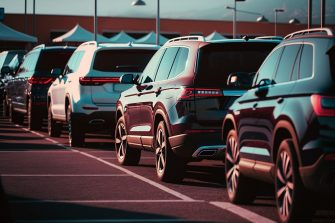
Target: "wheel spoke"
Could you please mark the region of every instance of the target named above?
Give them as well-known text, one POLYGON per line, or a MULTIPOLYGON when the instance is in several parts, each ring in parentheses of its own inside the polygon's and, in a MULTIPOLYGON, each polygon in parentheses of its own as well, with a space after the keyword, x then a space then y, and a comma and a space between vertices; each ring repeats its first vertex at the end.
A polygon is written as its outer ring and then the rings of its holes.
POLYGON ((122 141, 126 141, 127 137, 126 135, 122 136, 121 139, 122 141))
POLYGON ((165 166, 165 158, 162 152, 160 155, 160 159, 162 166, 162 170, 165 166))
POLYGON ((285 212, 285 216, 288 216, 289 212, 289 208, 288 199, 286 195, 284 198, 285 212))
POLYGON ((282 184, 286 184, 286 181, 282 175, 281 171, 278 167, 277 172, 277 177, 280 181, 282 184))
POLYGON ((286 189, 286 187, 284 186, 280 188, 277 192, 277 198, 280 199, 280 198, 285 191, 286 189))
POLYGON ((232 164, 234 164, 234 161, 230 154, 227 152, 226 155, 227 160, 232 164))
POLYGON ((116 137, 115 142, 117 144, 121 143, 121 141, 118 137, 117 139, 116 137))
POLYGON ((287 187, 291 190, 295 189, 294 188, 294 184, 291 182, 287 182, 287 187))
POLYGON ((226 175, 229 182, 230 180, 231 182, 231 177, 234 170, 233 166, 228 172, 226 175))
POLYGON ((287 176, 290 164, 290 160, 288 156, 287 155, 286 153, 286 159, 285 161, 284 172, 286 178, 287 176))
POLYGON ((291 207, 292 204, 292 199, 291 195, 289 191, 287 191, 285 196, 287 197, 288 203, 291 207))

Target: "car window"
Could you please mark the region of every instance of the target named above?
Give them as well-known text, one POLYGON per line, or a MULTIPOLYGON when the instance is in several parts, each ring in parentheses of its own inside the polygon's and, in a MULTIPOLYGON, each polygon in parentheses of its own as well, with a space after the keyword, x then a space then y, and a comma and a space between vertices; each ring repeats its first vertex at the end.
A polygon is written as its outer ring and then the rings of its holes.
POLYGON ((291 75, 291 81, 299 80, 298 79, 299 68, 301 55, 302 47, 300 47, 299 51, 294 63, 294 67, 291 75))
POLYGON ((167 79, 169 74, 172 67, 172 65, 176 57, 176 55, 178 51, 178 47, 171 47, 166 50, 162 59, 159 66, 155 80, 156 81, 165 80, 167 79))
POLYGON ((31 72, 35 69, 39 54, 39 52, 31 52, 33 53, 29 53, 25 58, 21 66, 20 67, 18 72, 20 73, 23 72, 31 72))
POLYGON ((36 75, 51 75, 51 70, 55 68, 59 68, 63 69, 68 61, 73 52, 73 50, 65 50, 59 51, 60 50, 55 51, 55 50, 50 51, 46 50, 41 52, 41 56, 40 56, 36 65, 36 75))
POLYGON ((162 57, 165 51, 165 49, 161 49, 157 51, 148 64, 145 68, 139 80, 140 85, 141 84, 146 83, 153 82, 154 78, 155 78, 156 72, 162 57))
POLYGON ((84 51, 77 51, 73 53, 69 60, 64 74, 68 74, 76 72, 80 65, 82 59, 84 55, 84 51))
POLYGON ((184 71, 186 67, 188 61, 188 57, 189 49, 187 48, 181 47, 178 52, 174 61, 174 63, 170 72, 168 79, 174 78, 175 77, 184 71))
POLYGON ((281 83, 290 81, 291 76, 297 55, 301 46, 300 44, 295 44, 291 45, 288 45, 284 47, 284 50, 281 56, 276 75, 274 79, 275 83, 281 83))
POLYGON ((280 47, 270 54, 260 68, 257 74, 257 76, 256 85, 260 83, 260 81, 264 79, 268 79, 272 80, 274 74, 278 63, 278 61, 283 49, 283 47, 280 47))
POLYGON ((313 49, 312 45, 306 44, 303 46, 300 63, 299 78, 300 79, 311 77, 313 73, 313 49))
POLYGON ((101 50, 97 52, 94 61, 93 65, 93 69, 96 70, 106 72, 142 72, 147 64, 154 54, 156 50, 134 49, 130 49, 126 50, 124 49, 120 50, 112 49, 114 50, 108 49, 110 50, 101 50))
MULTIPOLYGON (((216 88, 230 88, 230 86, 227 86, 227 81, 230 74, 235 73, 242 73, 246 74, 246 79, 254 78, 251 74, 256 72, 266 57, 277 44, 276 42, 234 42, 232 43, 215 43, 202 47, 199 52, 198 67, 196 75, 195 84, 197 87, 216 88)), ((235 87, 231 86, 232 88, 239 88, 235 87)))

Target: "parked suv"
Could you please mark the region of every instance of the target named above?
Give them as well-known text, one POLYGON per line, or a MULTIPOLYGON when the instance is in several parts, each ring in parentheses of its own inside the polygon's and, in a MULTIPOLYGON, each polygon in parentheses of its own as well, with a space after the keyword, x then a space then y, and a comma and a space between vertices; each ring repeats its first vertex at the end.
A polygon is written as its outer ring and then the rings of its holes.
POLYGON ((225 160, 227 190, 230 200, 234 203, 243 203, 252 201, 255 196, 254 178, 275 184, 275 196, 280 222, 306 222, 311 219, 313 196, 316 192, 322 192, 333 197, 335 193, 335 37, 331 30, 326 28, 299 31, 286 36, 284 41, 273 50, 257 72, 253 87, 233 103, 223 121, 223 138, 227 144, 225 160))
POLYGON ((9 111, 11 119, 14 123, 22 124, 24 120, 24 115, 28 114, 28 127, 32 130, 39 130, 42 126, 42 119, 47 116, 47 91, 52 82, 56 79, 55 73, 51 72, 53 68, 60 67, 64 67, 66 63, 75 49, 74 47, 52 46, 48 47, 44 45, 39 45, 29 52, 25 57, 14 78, 8 81, 6 88, 6 96, 10 107, 9 111))
POLYGON ((224 148, 221 142, 221 122, 225 115, 228 108, 236 98, 242 94, 251 84, 252 77, 268 54, 279 42, 278 40, 226 40, 214 42, 206 42, 203 37, 191 36, 171 39, 155 54, 139 78, 134 79, 128 74, 122 76, 121 83, 134 84, 130 89, 122 93, 117 105, 117 124, 115 132, 115 147, 119 163, 125 165, 136 165, 140 159, 141 149, 148 149, 154 151, 156 155, 156 172, 159 179, 163 181, 177 181, 182 180, 186 162, 194 159, 213 158, 218 157, 224 148), (227 78, 234 73, 244 77, 246 81, 243 85, 227 88, 227 78))
MULTIPOLYGON (((133 73, 138 74, 142 72, 145 66, 157 50, 158 46, 153 45, 133 44, 98 44, 94 41, 84 43, 76 50, 66 66, 64 71, 60 77, 54 81, 48 92, 48 132, 50 136, 56 137, 60 135, 62 122, 67 122, 69 131, 69 142, 71 146, 79 146, 83 145, 86 132, 91 131, 106 130, 110 133, 114 132, 115 126, 114 116, 115 117, 116 104, 121 92, 130 87, 129 85, 120 84, 119 81, 120 76, 126 73, 133 73)), ((61 74, 60 69, 57 70, 61 74)))

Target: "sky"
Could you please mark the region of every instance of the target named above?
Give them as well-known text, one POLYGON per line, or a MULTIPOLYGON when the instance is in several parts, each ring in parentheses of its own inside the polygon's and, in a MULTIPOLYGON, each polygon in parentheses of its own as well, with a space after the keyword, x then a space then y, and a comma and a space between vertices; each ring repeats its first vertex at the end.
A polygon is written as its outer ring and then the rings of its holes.
MULTIPOLYGON (((187 19, 216 20, 231 21, 233 17, 233 10, 226 9, 226 6, 233 6, 234 0, 160 0, 160 10, 161 18, 174 19, 187 19)), ((261 15, 265 16, 270 22, 274 22, 274 8, 281 8, 286 11, 278 14, 277 19, 278 23, 287 23, 290 19, 294 18, 298 19, 301 23, 307 23, 307 0, 246 0, 243 2, 237 2, 237 21, 254 21, 261 15)), ((132 0, 97 0, 98 4, 97 10, 99 16, 122 17, 149 18, 156 18, 157 0, 144 0, 147 6, 131 6, 132 0)), ((94 10, 94 0, 36 0, 36 14, 67 15, 84 15, 93 16, 94 10)), ((24 0, 0 0, 0 7, 4 7, 6 13, 24 13, 24 0)), ((326 24, 335 24, 335 0, 325 0, 326 15, 325 20, 326 24)), ((320 24, 320 0, 312 0, 312 24, 320 24)), ((32 13, 33 0, 27 0, 28 9, 28 13, 32 13)))

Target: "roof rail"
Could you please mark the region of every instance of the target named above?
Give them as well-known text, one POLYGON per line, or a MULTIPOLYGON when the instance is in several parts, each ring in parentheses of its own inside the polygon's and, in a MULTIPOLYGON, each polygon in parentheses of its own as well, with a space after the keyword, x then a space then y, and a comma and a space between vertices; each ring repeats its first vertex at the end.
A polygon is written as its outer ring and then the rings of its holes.
POLYGON ((323 33, 322 34, 329 36, 333 36, 334 35, 333 31, 329 28, 315 28, 311 29, 308 29, 302 30, 295 32, 292 33, 285 36, 284 39, 287 39, 292 38, 296 36, 311 34, 315 33, 319 34, 323 33))
POLYGON ((277 40, 283 40, 283 37, 279 36, 259 36, 254 39, 262 39, 277 40))
POLYGON ((183 37, 179 37, 168 40, 167 43, 175 42, 180 41, 194 40, 197 41, 205 41, 205 38, 202 36, 181 36, 183 37))
POLYGON ((33 50, 41 48, 45 48, 46 45, 45 44, 41 44, 36 46, 31 50, 33 50))
POLYGON ((98 45, 97 41, 88 41, 83 43, 79 46, 92 45, 97 46, 98 45))

